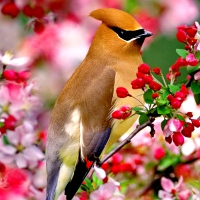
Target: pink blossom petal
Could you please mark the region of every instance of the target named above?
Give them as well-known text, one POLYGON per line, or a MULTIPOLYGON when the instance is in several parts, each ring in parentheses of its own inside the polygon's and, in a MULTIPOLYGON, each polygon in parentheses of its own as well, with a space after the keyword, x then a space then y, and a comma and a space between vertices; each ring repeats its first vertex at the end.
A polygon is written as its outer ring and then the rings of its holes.
POLYGON ((24 155, 24 156, 27 160, 31 160, 36 161, 44 159, 45 156, 44 155, 40 148, 39 148, 34 145, 33 145, 29 147, 28 147, 23 151, 24 155))
POLYGON ((14 155, 16 152, 17 151, 15 147, 11 145, 6 145, 2 147, 1 150, 2 152, 8 155, 14 155))
POLYGON ((26 133, 27 134, 24 134, 21 140, 21 144, 25 147, 31 146, 36 140, 36 135, 31 133, 30 134, 26 133))
POLYGON ((171 190, 174 189, 174 184, 170 179, 163 177, 161 179, 161 185, 164 190, 168 192, 169 192, 173 191, 171 190))
POLYGON ((168 124, 169 128, 172 132, 178 132, 182 130, 183 126, 181 122, 179 121, 181 120, 175 119, 170 119, 167 124, 168 124))
POLYGON ((93 200, 100 200, 107 199, 111 198, 114 192, 115 192, 116 186, 113 182, 109 182, 105 184, 100 186, 98 189, 98 190, 95 191, 90 194, 90 199, 93 200))
MULTIPOLYGON (((195 73, 194 78, 195 80, 199 80, 200 78, 200 72, 196 72, 198 73, 195 73)), ((200 49, 199 48, 199 50, 200 50, 200 49)))
POLYGON ((185 190, 178 193, 179 200, 186 200, 191 199, 189 197, 191 196, 191 192, 189 190, 185 190))
POLYGON ((27 161, 24 157, 22 153, 20 153, 15 156, 15 161, 18 167, 21 168, 26 168, 28 166, 28 162, 27 161))
POLYGON ((183 178, 184 177, 180 176, 179 180, 175 187, 176 190, 180 189, 183 183, 183 178))
POLYGON ((168 124, 166 124, 164 128, 163 133, 165 137, 169 137, 172 133, 172 132, 169 128, 168 124))
POLYGON ((1 152, 0 153, 0 158, 1 162, 3 162, 5 164, 9 164, 14 162, 14 155, 7 155, 1 152))
POLYGON ((15 131, 8 131, 7 135, 8 141, 12 144, 16 146, 20 143, 20 133, 19 135, 18 131, 13 132, 15 131))
POLYGON ((94 166, 95 173, 98 178, 102 180, 106 177, 106 173, 103 169, 96 166, 94 166))
POLYGON ((162 199, 163 200, 173 200, 173 198, 171 194, 165 191, 161 190, 159 190, 158 195, 158 197, 162 199))

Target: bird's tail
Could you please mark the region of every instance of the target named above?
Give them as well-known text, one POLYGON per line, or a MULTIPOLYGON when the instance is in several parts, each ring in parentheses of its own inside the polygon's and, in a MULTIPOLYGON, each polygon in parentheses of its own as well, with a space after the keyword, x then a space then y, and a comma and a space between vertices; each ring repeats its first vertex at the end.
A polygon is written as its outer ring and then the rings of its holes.
POLYGON ((94 163, 95 162, 85 161, 82 160, 80 154, 78 160, 78 161, 76 166, 72 180, 68 183, 65 189, 65 194, 67 198, 67 200, 71 200, 74 196, 82 183, 89 172, 94 163))

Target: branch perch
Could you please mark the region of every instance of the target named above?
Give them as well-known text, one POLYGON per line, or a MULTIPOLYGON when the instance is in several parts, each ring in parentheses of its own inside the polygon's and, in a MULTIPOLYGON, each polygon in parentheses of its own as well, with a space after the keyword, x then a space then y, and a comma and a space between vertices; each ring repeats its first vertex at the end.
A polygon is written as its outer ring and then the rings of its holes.
POLYGON ((117 152, 123 147, 127 144, 130 143, 132 138, 140 131, 146 127, 149 126, 151 129, 150 133, 153 138, 153 136, 155 131, 154 130, 154 125, 152 124, 155 119, 154 117, 149 117, 149 120, 143 124, 139 126, 137 126, 137 128, 123 141, 116 147, 103 158, 102 159, 101 161, 96 161, 96 165, 99 167, 101 167, 101 165, 117 152))

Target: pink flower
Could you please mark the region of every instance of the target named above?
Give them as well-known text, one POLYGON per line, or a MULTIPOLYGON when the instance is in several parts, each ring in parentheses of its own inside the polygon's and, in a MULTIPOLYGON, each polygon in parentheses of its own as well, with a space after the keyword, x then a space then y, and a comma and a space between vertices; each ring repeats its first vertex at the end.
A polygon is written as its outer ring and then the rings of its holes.
POLYGON ((158 196, 163 200, 173 200, 177 193, 178 197, 179 195, 180 200, 187 200, 190 196, 191 194, 189 190, 184 188, 183 185, 183 179, 182 175, 179 179, 178 183, 175 185, 170 179, 163 177, 161 179, 161 185, 164 190, 159 190, 158 196))
POLYGON ((160 26, 162 33, 166 33, 176 29, 175 28, 181 24, 183 24, 192 23, 198 16, 198 7, 196 2, 195 1, 185 0, 173 1, 175 0, 169 0, 167 1, 162 1, 163 3, 162 7, 163 5, 166 9, 162 12, 164 13, 160 16, 160 26))
POLYGON ((198 60, 195 58, 194 54, 191 53, 187 55, 186 58, 187 64, 191 66, 196 66, 198 64, 198 60))
POLYGON ((169 120, 168 121, 166 125, 165 125, 163 133, 165 137, 169 137, 172 133, 173 132, 178 132, 182 130, 183 126, 180 120, 172 118, 169 120))
POLYGON ((109 182, 107 183, 102 185, 95 191, 90 194, 90 199, 93 200, 124 200, 123 195, 120 194, 118 188, 118 186, 113 182, 109 182))
POLYGON ((16 131, 8 131, 7 136, 9 143, 8 145, 1 144, 0 153, 0 159, 3 163, 7 163, 9 164, 13 163, 17 165, 20 168, 28 168, 32 169, 36 167, 38 164, 38 162, 44 158, 44 155, 40 148, 33 144, 36 142, 36 135, 31 132, 33 130, 30 124, 25 124, 20 126, 19 126, 14 130, 16 131))
POLYGON ((28 187, 29 185, 28 176, 26 172, 20 169, 14 168, 9 168, 5 166, 3 171, 1 170, 0 190, 0 200, 8 200, 13 199, 20 200, 24 200, 28 193, 28 187))

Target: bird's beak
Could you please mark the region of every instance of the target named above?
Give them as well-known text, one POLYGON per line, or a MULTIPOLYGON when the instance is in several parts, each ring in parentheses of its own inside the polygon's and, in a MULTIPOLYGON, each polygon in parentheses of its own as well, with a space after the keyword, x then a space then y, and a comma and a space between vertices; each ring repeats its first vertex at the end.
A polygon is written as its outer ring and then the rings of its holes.
POLYGON ((146 37, 144 38, 149 37, 153 35, 150 31, 144 30, 144 33, 139 36, 142 37, 146 37))

